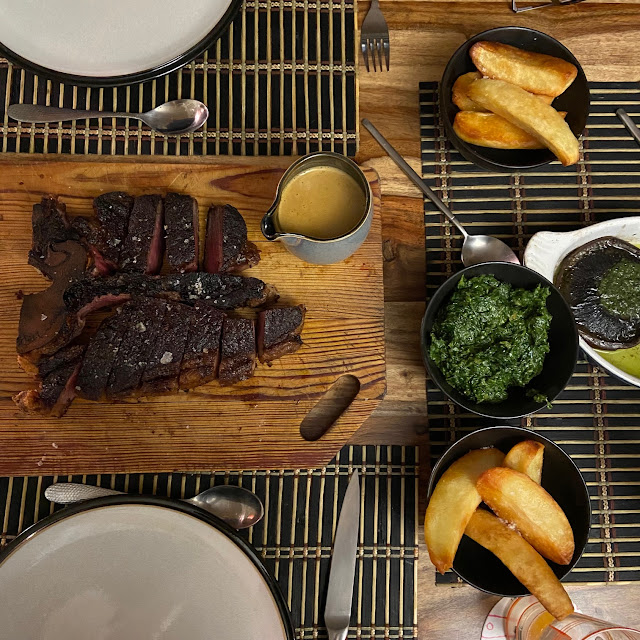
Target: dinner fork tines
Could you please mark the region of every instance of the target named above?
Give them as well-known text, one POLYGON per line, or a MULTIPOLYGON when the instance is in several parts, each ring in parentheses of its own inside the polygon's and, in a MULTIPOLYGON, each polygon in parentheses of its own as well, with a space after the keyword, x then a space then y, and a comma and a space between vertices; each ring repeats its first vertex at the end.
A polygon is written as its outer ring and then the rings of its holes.
POLYGON ((371 55, 374 71, 383 70, 382 56, 384 51, 384 56, 386 63, 386 69, 389 70, 389 55, 390 57, 389 32, 388 27, 379 5, 379 0, 372 0, 370 8, 363 22, 361 32, 361 48, 365 64, 366 70, 370 72, 369 55, 371 55), (376 63, 376 55, 377 53, 378 67, 376 63))

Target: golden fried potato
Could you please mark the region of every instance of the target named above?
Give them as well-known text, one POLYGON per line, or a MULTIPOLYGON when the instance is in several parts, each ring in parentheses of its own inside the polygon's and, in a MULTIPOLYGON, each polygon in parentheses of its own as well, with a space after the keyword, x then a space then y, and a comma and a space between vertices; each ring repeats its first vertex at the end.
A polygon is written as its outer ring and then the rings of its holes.
POLYGON ((468 89, 473 81, 481 78, 483 76, 478 72, 470 72, 458 77, 452 87, 452 101, 461 111, 484 112, 487 111, 468 97, 468 89))
POLYGON ((577 76, 577 68, 569 62, 552 56, 527 51, 501 43, 484 41, 475 43, 470 50, 470 56, 479 71, 486 77, 505 81, 518 86, 532 93, 541 94, 555 97, 561 94, 570 86, 577 76))
MULTIPOLYGON (((461 111, 484 112, 488 112, 483 108, 468 97, 468 90, 472 82, 478 79, 482 78, 482 74, 478 72, 469 72, 457 78, 452 88, 452 101, 461 111)), ((537 95, 537 97, 547 104, 551 104, 554 100, 554 96, 537 95)), ((527 148, 545 148, 543 147, 524 147, 527 148)))
MULTIPOLYGON (((545 147, 540 141, 523 130, 498 115, 489 112, 459 111, 454 118, 453 128, 458 137, 470 144, 486 147, 502 149, 541 149, 545 147)), ((564 116, 567 112, 559 112, 564 116)))
POLYGON ((566 516, 553 497, 527 475, 506 467, 497 467, 485 471, 478 479, 476 486, 483 501, 502 519, 515 525, 520 533, 537 551, 550 560, 563 565, 569 564, 573 556, 575 546, 573 532, 566 516))
POLYGON ((579 143, 568 125, 557 111, 520 87, 503 81, 483 78, 473 82, 469 88, 469 96, 472 100, 488 110, 499 115, 536 138, 552 151, 565 166, 575 164, 579 159, 579 143))
POLYGON ((431 560, 440 573, 445 573, 452 565, 459 543, 469 519, 482 500, 475 486, 478 478, 485 470, 501 465, 504 459, 504 453, 494 448, 471 451, 453 463, 444 473, 438 482, 431 496, 425 515, 425 540, 431 560))
POLYGON ((554 618, 560 620, 574 612, 574 608, 569 596, 556 576, 540 554, 517 532, 511 529, 494 515, 482 509, 477 509, 466 526, 465 534, 497 556, 513 574, 541 603, 554 618))
POLYGON ((530 440, 526 440, 517 444, 510 449, 506 456, 503 465, 525 474, 538 484, 540 484, 542 471, 544 452, 544 444, 540 442, 530 440))

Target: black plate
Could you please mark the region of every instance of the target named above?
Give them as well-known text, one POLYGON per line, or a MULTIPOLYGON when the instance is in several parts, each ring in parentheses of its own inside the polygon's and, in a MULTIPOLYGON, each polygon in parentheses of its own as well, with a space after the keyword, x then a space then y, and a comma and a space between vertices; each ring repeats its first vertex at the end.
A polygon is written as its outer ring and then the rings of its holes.
POLYGON ((486 263, 466 268, 455 274, 443 283, 430 300, 422 322, 421 333, 421 344, 423 359, 430 377, 447 396, 467 410, 482 416, 505 419, 516 418, 536 412, 546 406, 546 402, 536 401, 527 395, 527 389, 534 389, 552 402, 564 388, 573 374, 578 354, 578 334, 572 313, 567 303, 553 284, 536 272, 526 267, 508 263, 486 263), (526 388, 512 387, 505 401, 498 403, 475 403, 449 385, 438 367, 429 357, 429 340, 432 327, 438 311, 447 301, 463 275, 467 278, 491 273, 500 281, 507 282, 516 287, 533 288, 539 284, 550 287, 550 294, 547 300, 547 308, 552 316, 549 332, 550 351, 546 356, 542 372, 530 381, 526 388))
MULTIPOLYGON (((543 443, 545 447, 541 485, 558 503, 565 513, 574 532, 575 550, 570 565, 559 565, 549 561, 549 565, 560 580, 567 575, 580 559, 588 540, 591 520, 590 498, 584 478, 571 458, 552 441, 532 431, 517 427, 491 427, 473 432, 453 444, 438 461, 432 471, 428 487, 428 497, 430 497, 437 482, 450 465, 469 451, 486 447, 493 446, 506 453, 516 444, 524 440, 533 440, 543 443)), ((463 536, 453 564, 453 570, 461 578, 478 589, 498 596, 511 597, 528 595, 529 591, 519 582, 496 556, 468 537, 463 536)))
POLYGON ((295 640, 294 629, 290 613, 284 598, 276 581, 266 569, 255 549, 222 520, 190 503, 157 496, 117 495, 93 499, 68 506, 37 522, 17 536, 0 555, 0 566, 6 556, 15 551, 18 546, 25 543, 36 533, 66 518, 91 509, 109 506, 126 505, 151 505, 179 511, 187 514, 207 523, 221 532, 237 545, 253 563, 265 581, 279 610, 288 640, 295 640))
POLYGON ((547 149, 537 150, 507 150, 486 148, 466 143, 457 136, 453 129, 453 120, 459 109, 452 101, 452 88, 455 81, 460 75, 477 70, 468 54, 472 45, 479 41, 494 41, 561 58, 574 64, 578 70, 577 77, 568 89, 554 100, 553 107, 558 110, 567 112, 566 120, 574 134, 579 137, 586 125, 590 104, 590 94, 586 76, 575 56, 562 44, 547 34, 529 28, 512 26, 496 28, 478 34, 463 44, 453 55, 446 66, 440 85, 440 110, 448 138, 465 159, 485 169, 493 171, 511 171, 530 169, 550 162, 556 159, 555 155, 547 149))
POLYGON ((62 83, 84 86, 99 87, 107 87, 141 83, 167 74, 180 68, 193 60, 214 44, 229 26, 242 6, 242 0, 232 0, 225 13, 208 34, 199 42, 186 51, 178 55, 171 60, 155 67, 139 72, 124 75, 99 77, 75 75, 61 72, 38 65, 15 53, 0 42, 0 54, 16 65, 43 77, 47 77, 62 83))

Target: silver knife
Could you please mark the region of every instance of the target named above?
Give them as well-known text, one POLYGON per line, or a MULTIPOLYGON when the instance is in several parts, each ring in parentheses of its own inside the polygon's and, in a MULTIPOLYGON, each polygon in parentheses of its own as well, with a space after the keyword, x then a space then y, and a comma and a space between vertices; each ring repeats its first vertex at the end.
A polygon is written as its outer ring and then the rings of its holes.
POLYGON ((358 471, 354 471, 348 486, 342 506, 335 535, 324 618, 329 640, 345 640, 349 629, 351 613, 360 517, 360 487, 358 471))

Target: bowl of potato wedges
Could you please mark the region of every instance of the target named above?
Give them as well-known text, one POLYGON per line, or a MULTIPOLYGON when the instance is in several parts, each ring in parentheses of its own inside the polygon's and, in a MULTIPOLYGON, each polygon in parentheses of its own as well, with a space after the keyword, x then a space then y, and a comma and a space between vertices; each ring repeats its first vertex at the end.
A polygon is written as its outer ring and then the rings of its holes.
POLYGON ((547 34, 526 27, 501 27, 482 32, 464 43, 452 56, 444 72, 440 85, 440 110, 448 138, 464 158, 486 170, 511 172, 530 169, 558 160, 567 167, 580 161, 580 136, 585 128, 590 106, 590 93, 586 77, 577 59, 565 46, 547 34))
POLYGON ((534 595, 557 620, 573 613, 573 605, 561 582, 579 560, 588 540, 591 517, 589 493, 582 475, 570 456, 550 440, 532 431, 517 427, 490 427, 475 431, 454 443, 433 467, 428 487, 428 504, 425 516, 425 540, 431 561, 441 574, 451 569, 466 582, 483 591, 503 597, 534 595))

